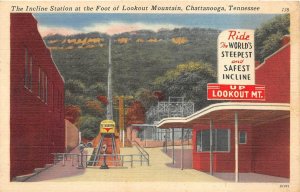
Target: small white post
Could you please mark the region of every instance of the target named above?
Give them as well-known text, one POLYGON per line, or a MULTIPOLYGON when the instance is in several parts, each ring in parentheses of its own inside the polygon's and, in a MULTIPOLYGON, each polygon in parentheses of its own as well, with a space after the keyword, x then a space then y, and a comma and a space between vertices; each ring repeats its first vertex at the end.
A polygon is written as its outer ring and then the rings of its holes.
POLYGON ((213 133, 212 135, 213 127, 213 120, 210 120, 210 175, 213 175, 213 133))
POLYGON ((183 170, 183 166, 184 162, 183 163, 184 159, 183 157, 184 155, 184 150, 183 152, 184 148, 184 142, 183 144, 184 140, 183 141, 184 134, 184 130, 182 127, 181 141, 181 170, 183 170))
POLYGON ((125 147, 125 130, 123 128, 122 132, 122 136, 123 138, 122 139, 123 143, 123 147, 125 147))
POLYGON ((174 128, 172 128, 172 156, 173 166, 175 163, 175 156, 174 151, 175 153, 174 144, 174 128))
POLYGON ((239 180, 239 172, 238 168, 239 170, 238 154, 238 114, 239 113, 235 112, 235 182, 238 182, 239 180))

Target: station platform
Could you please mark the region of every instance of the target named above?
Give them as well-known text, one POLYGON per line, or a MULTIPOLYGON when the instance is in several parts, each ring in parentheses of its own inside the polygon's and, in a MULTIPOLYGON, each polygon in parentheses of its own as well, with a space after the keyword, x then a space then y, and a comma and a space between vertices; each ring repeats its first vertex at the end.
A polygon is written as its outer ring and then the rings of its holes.
MULTIPOLYGON (((67 161, 64 167, 61 162, 30 178, 25 182, 36 182, 41 181, 48 182, 75 182, 79 181, 106 182, 206 182, 223 183, 234 182, 234 173, 214 173, 214 175, 192 169, 191 161, 192 155, 191 147, 186 146, 184 152, 184 169, 180 170, 180 147, 175 146, 175 164, 172 163, 172 153, 170 148, 166 154, 163 147, 156 148, 146 148, 145 150, 149 153, 150 159, 150 166, 144 165, 141 166, 139 163, 134 163, 132 169, 129 162, 124 164, 124 167, 111 167, 108 169, 99 169, 99 167, 91 167, 84 169, 78 169, 70 164, 72 163, 67 161)), ((240 173, 240 182, 244 183, 251 182, 261 183, 265 182, 276 183, 288 183, 289 179, 284 178, 252 173, 240 173)), ((137 154, 139 150, 135 147, 128 147, 126 148, 120 148, 120 153, 124 155, 137 154)), ((79 152, 75 148, 74 153, 79 152)), ((87 154, 89 149, 86 149, 87 154)))
MULTIPOLYGON (((56 182, 89 181, 130 182, 141 182, 145 181, 152 182, 156 181, 179 182, 223 182, 222 180, 205 173, 189 168, 182 170, 175 167, 168 166, 172 163, 172 158, 163 152, 163 148, 148 148, 145 150, 149 153, 150 159, 150 166, 145 165, 141 166, 139 163, 135 163, 132 168, 128 165, 124 164, 124 167, 112 167, 109 169, 100 169, 97 167, 88 168, 84 169, 78 169, 74 166, 72 166, 70 162, 66 162, 65 166, 62 166, 62 162, 55 165, 33 177, 28 179, 26 182, 48 181, 51 182, 55 181, 56 182)), ((139 151, 134 147, 130 147, 128 148, 120 148, 121 154, 135 154, 139 151)))

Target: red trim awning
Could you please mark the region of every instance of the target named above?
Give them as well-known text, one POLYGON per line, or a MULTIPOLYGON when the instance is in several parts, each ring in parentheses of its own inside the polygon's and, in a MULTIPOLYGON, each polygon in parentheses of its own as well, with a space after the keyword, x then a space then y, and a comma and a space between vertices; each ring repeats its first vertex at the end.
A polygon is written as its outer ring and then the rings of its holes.
POLYGON ((234 114, 236 111, 239 115, 239 122, 241 123, 258 124, 276 120, 279 119, 289 117, 290 111, 290 105, 285 103, 240 103, 231 102, 227 103, 219 103, 211 105, 187 117, 181 117, 165 118, 158 122, 157 127, 160 128, 192 128, 192 124, 200 124, 209 125, 210 120, 214 120, 214 122, 219 123, 230 122, 234 123, 234 114))

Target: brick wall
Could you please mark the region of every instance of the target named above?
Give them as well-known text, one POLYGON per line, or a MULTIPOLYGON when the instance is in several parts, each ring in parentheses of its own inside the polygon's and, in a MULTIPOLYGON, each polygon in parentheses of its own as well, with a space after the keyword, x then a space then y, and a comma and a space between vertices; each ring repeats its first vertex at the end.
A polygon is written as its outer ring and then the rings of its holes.
POLYGON ((64 112, 64 82, 52 60, 50 52, 46 47, 37 29, 37 22, 31 14, 24 13, 20 14, 12 13, 10 18, 11 20, 11 50, 10 81, 11 85, 10 118, 10 166, 11 178, 20 175, 31 173, 34 168, 42 167, 46 164, 52 162, 52 157, 51 153, 56 152, 64 152, 65 147, 64 112), (27 69, 27 74, 31 72, 31 83, 25 86, 25 68, 27 69), (25 66, 26 52, 27 49, 27 66, 25 66), (32 66, 30 63, 32 60, 32 66))

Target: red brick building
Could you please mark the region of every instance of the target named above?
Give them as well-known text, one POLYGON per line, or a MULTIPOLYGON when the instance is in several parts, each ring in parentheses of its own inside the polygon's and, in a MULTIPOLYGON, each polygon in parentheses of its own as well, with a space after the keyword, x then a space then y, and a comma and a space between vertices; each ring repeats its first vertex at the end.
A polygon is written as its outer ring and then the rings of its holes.
POLYGON ((228 102, 213 104, 185 118, 170 118, 164 119, 159 122, 158 126, 162 128, 189 127, 193 127, 193 168, 201 171, 210 172, 236 172, 236 182, 238 179, 238 173, 245 173, 249 172, 289 178, 290 176, 290 76, 290 45, 286 44, 277 51, 264 60, 265 62, 256 67, 256 84, 265 85, 266 100, 262 102, 228 102))
POLYGON ((10 17, 11 23, 10 31, 11 41, 10 92, 11 96, 10 103, 10 166, 11 178, 20 175, 31 173, 35 168, 44 167, 44 165, 52 162, 52 152, 64 152, 65 146, 64 102, 64 81, 52 59, 50 52, 46 47, 37 29, 37 22, 31 14, 17 14, 13 13, 10 17))

